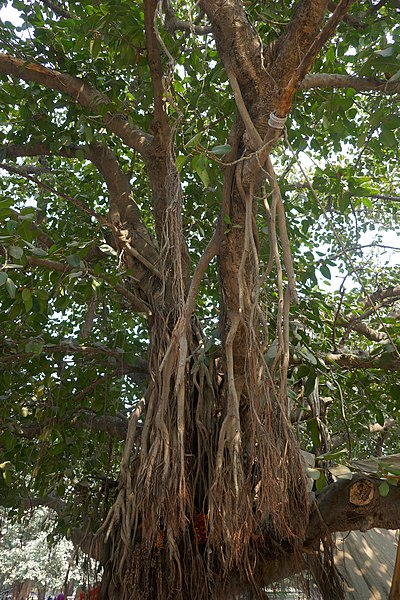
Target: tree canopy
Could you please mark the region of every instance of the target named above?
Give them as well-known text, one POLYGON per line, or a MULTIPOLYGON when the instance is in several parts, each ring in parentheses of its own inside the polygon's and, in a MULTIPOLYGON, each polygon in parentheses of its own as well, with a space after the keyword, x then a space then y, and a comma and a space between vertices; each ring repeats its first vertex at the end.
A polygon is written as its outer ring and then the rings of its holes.
POLYGON ((63 590, 65 582, 73 578, 78 581, 84 581, 84 571, 76 566, 76 552, 71 542, 64 539, 58 540, 57 544, 51 543, 51 534, 54 518, 48 510, 41 508, 27 514, 22 523, 8 522, 3 509, 1 515, 1 540, 2 552, 0 558, 0 584, 2 589, 16 587, 22 588, 24 582, 29 582, 29 587, 35 591, 39 598, 47 598, 49 593, 53 594, 57 591, 63 590))
POLYGON ((400 526, 397 445, 400 390, 400 294, 398 261, 387 258, 383 232, 398 231, 397 209, 400 201, 399 144, 400 49, 399 0, 341 1, 144 0, 143 4, 125 0, 14 0, 8 4, 18 11, 19 25, 4 18, 0 24, 0 366, 0 502, 16 514, 32 506, 49 505, 58 515, 58 528, 104 565, 102 598, 213 598, 220 594, 256 594, 270 582, 297 571, 311 570, 323 594, 343 595, 332 564, 330 533, 341 530, 400 526))

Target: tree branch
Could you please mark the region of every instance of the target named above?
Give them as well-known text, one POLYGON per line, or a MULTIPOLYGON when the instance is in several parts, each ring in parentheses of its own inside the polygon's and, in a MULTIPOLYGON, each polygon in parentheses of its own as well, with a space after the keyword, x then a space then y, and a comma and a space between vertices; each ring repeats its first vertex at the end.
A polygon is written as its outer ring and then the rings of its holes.
POLYGON ((347 75, 321 73, 308 75, 304 78, 300 85, 300 90, 306 90, 314 88, 324 88, 328 89, 337 88, 345 89, 350 88, 359 91, 378 91, 387 94, 400 93, 400 82, 392 82, 380 79, 359 77, 347 75))
MULTIPOLYGON (((30 228, 37 232, 37 239, 41 244, 47 248, 49 248, 54 245, 54 240, 45 232, 34 222, 30 222, 30 228)), ((9 209, 12 216, 16 219, 20 219, 21 216, 19 212, 13 209, 9 209)), ((37 213, 34 208, 32 212, 37 213)), ((1 147, 0 150, 1 153, 1 147)))
POLYGON ((363 315, 359 316, 355 315, 351 315, 348 317, 338 317, 337 321, 337 325, 342 327, 346 327, 346 331, 345 336, 349 334, 351 330, 355 331, 370 340, 375 342, 379 342, 385 339, 387 339, 388 335, 385 331, 378 331, 373 329, 367 324, 362 322, 360 319, 364 318, 363 315))
MULTIPOLYGON (((384 421, 383 425, 376 423, 369 424, 368 429, 370 433, 374 434, 378 433, 381 437, 383 434, 388 435, 390 431, 398 427, 397 420, 390 418, 384 421)), ((364 460, 360 461, 352 460, 352 464, 353 468, 357 468, 364 473, 377 473, 380 467, 376 460, 364 460)), ((349 441, 349 437, 347 432, 334 434, 331 439, 332 449, 338 448, 349 441)), ((353 433, 350 438, 354 438, 356 437, 353 433)))
POLYGON ((71 18, 71 14, 57 3, 50 0, 41 0, 43 4, 52 10, 56 15, 61 17, 64 18, 71 18))
POLYGON ((377 302, 380 303, 387 298, 391 298, 395 300, 400 298, 400 285, 387 288, 383 290, 378 290, 375 292, 370 294, 368 298, 364 299, 363 305, 367 307, 371 305, 372 302, 375 306, 377 302))
POLYGON ((165 21, 164 21, 166 29, 171 33, 173 33, 176 31, 181 31, 198 35, 207 35, 211 33, 212 29, 210 25, 202 26, 197 24, 190 21, 183 21, 178 19, 172 7, 170 0, 163 0, 163 10, 165 17, 165 21))
MULTIPOLYGON (((361 29, 361 30, 366 28, 366 24, 361 20, 351 15, 346 14, 343 18, 343 21, 347 24, 357 29, 361 29)), ((328 5, 329 10, 333 11, 332 12, 336 10, 337 6, 337 5, 333 0, 329 0, 328 5)))
POLYGON ((359 356, 355 354, 347 354, 343 353, 339 354, 329 353, 322 356, 322 358, 339 367, 351 370, 354 369, 381 369, 387 371, 391 371, 395 372, 400 371, 400 359, 390 354, 384 353, 376 357, 363 356, 359 356))
POLYGON ((156 33, 156 23, 159 5, 158 0, 146 0, 144 3, 144 19, 147 51, 148 55, 148 63, 150 70, 152 82, 154 102, 154 120, 153 127, 157 131, 160 126, 168 135, 169 131, 167 117, 165 112, 164 99, 163 70, 159 45, 158 39, 156 33))
POLYGON ((303 58, 318 35, 322 23, 327 9, 327 0, 297 0, 291 21, 283 34, 272 47, 266 49, 267 55, 272 54, 274 58, 274 68, 273 79, 276 79, 283 87, 288 84, 294 73, 301 63, 303 58))
MULTIPOLYGON (((18 174, 27 179, 34 182, 40 187, 51 193, 55 194, 75 206, 80 210, 94 218, 103 226, 110 229, 113 233, 119 249, 126 251, 124 259, 128 269, 132 269, 136 276, 131 276, 131 282, 135 283, 136 287, 144 291, 148 299, 150 295, 150 290, 148 286, 149 279, 154 275, 160 279, 161 275, 156 265, 143 255, 130 243, 139 236, 133 236, 134 231, 130 228, 124 228, 125 224, 118 221, 115 223, 109 221, 100 214, 87 207, 84 203, 77 199, 61 192, 51 187, 38 179, 23 172, 18 168, 4 163, 0 163, 0 167, 12 173, 18 174)), ((148 308, 144 311, 145 301, 128 291, 124 287, 117 284, 113 286, 118 292, 128 298, 133 306, 140 312, 144 312, 150 314, 148 308), (136 303, 132 304, 133 298, 136 298, 136 303)), ((145 241, 144 248, 147 251, 154 249, 154 247, 145 241)), ((34 265, 36 262, 28 260, 29 264, 34 265)), ((103 275, 98 276, 106 281, 108 281, 103 275)), ((93 274, 88 269, 87 273, 93 274)), ((41 264, 45 267, 45 262, 41 264)), ((54 270, 60 270, 55 267, 54 270)))
MULTIPOLYGON (((45 419, 41 422, 33 421, 24 421, 17 424, 13 424, 13 430, 17 435, 27 439, 34 439, 40 436, 47 429, 60 424, 64 427, 69 426, 78 430, 86 429, 96 433, 101 432, 105 432, 115 439, 124 440, 126 436, 128 425, 128 419, 121 415, 117 416, 107 415, 99 415, 91 411, 82 409, 66 415, 62 419, 54 418, 45 419)), ((8 429, 8 425, 0 419, 0 428, 4 427, 8 429)))
POLYGON ((383 200, 394 202, 400 202, 400 196, 387 195, 383 194, 366 194, 365 197, 374 198, 378 199, 383 200))
POLYGON ((58 514, 62 514, 66 512, 67 505, 62 499, 55 495, 49 494, 48 496, 41 498, 37 497, 33 498, 27 498, 21 499, 21 503, 26 510, 37 508, 44 506, 49 508, 53 510, 58 514))
MULTIPOLYGON (((85 275, 89 275, 95 278, 101 279, 110 285, 118 293, 129 301, 132 306, 137 312, 149 315, 149 308, 147 304, 123 286, 119 284, 115 284, 110 282, 106 274, 101 274, 95 273, 89 269, 85 269, 85 275)), ((44 258, 40 258, 36 256, 26 256, 27 262, 30 266, 36 266, 63 273, 67 273, 73 270, 67 263, 63 263, 44 258)))
POLYGON ((208 16, 219 54, 225 67, 230 67, 240 84, 247 85, 255 84, 258 72, 262 67, 262 45, 255 31, 251 26, 246 14, 241 0, 199 0, 199 6, 208 16))
POLYGON ((328 533, 358 530, 365 531, 369 529, 379 527, 389 529, 400 529, 400 486, 390 485, 388 496, 379 495, 379 487, 385 480, 360 474, 353 474, 352 480, 339 479, 333 484, 327 486, 317 498, 310 515, 309 524, 307 529, 306 542, 306 547, 319 547, 319 540, 324 538, 328 533))
MULTIPOLYGON (((87 357, 97 356, 114 359, 118 366, 118 375, 127 374, 134 383, 141 384, 147 381, 148 377, 148 371, 147 362, 139 357, 135 361, 135 366, 126 362, 124 352, 112 349, 105 346, 93 346, 81 345, 71 340, 63 340, 57 344, 44 344, 41 349, 41 354, 52 355, 56 353, 60 353, 66 355, 83 355, 87 357)), ((33 352, 19 352, 9 339, 3 340, 5 354, 0 356, 0 364, 15 363, 22 360, 28 360, 35 355, 33 352)), ((89 391, 85 389, 78 393, 80 399, 82 392, 89 391)))
POLYGON ((67 95, 83 107, 89 110, 92 116, 100 117, 105 126, 112 132, 123 140, 129 146, 145 156, 148 150, 148 146, 152 138, 136 127, 131 126, 124 115, 113 110, 113 105, 108 97, 92 86, 86 83, 80 78, 45 67, 40 64, 16 58, 6 54, 0 54, 0 75, 9 75, 27 82, 34 82, 67 95))
MULTIPOLYGON (((157 274, 155 267, 159 258, 151 235, 141 219, 139 208, 133 199, 129 179, 122 170, 114 154, 107 146, 100 144, 69 146, 62 147, 55 153, 45 144, 37 143, 35 144, 12 144, 0 146, 0 154, 7 158, 15 158, 23 156, 46 156, 55 154, 69 158, 84 158, 92 162, 102 175, 108 188, 110 201, 109 210, 109 215, 117 247, 123 249, 129 244, 128 253, 133 256, 128 262, 127 268, 131 268, 138 282, 142 280, 149 269, 152 274, 157 274)), ((87 212, 83 204, 74 200, 74 204, 87 212)), ((99 221, 108 228, 111 224, 103 218, 99 221)), ((32 177, 34 182, 42 186, 46 185, 32 177)), ((148 294, 147 286, 142 283, 142 289, 148 294)), ((97 213, 90 213, 95 218, 99 220, 97 213)), ((72 199, 63 195, 64 199, 72 199)), ((57 194, 58 190, 52 190, 57 194)))
MULTIPOLYGON (((357 0, 340 0, 335 10, 322 29, 313 39, 295 70, 291 73, 291 77, 281 95, 279 105, 278 116, 285 117, 289 111, 292 103, 293 97, 302 81, 311 67, 312 64, 322 48, 334 33, 339 23, 352 5, 357 0)), ((321 7, 324 11, 326 7, 326 2, 323 2, 321 7)), ((292 25, 298 25, 295 18, 292 25)), ((283 48, 287 51, 287 47, 283 48)), ((295 29, 296 33, 299 30, 295 29)), ((299 5, 303 3, 299 2, 299 5)))

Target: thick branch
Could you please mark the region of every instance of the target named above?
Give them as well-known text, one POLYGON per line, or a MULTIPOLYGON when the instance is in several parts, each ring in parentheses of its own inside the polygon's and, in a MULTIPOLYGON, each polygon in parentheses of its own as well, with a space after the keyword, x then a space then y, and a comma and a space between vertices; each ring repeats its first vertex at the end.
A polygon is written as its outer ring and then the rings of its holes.
POLYGON ((383 331, 377 331, 373 329, 367 324, 359 320, 363 317, 359 317, 351 315, 350 317, 338 317, 337 321, 337 325, 347 328, 347 332, 353 330, 362 335, 371 341, 380 342, 388 337, 387 333, 383 331))
POLYGON ((67 506, 63 500, 57 496, 50 493, 48 496, 40 498, 39 497, 31 498, 25 498, 21 500, 21 503, 26 510, 40 507, 44 506, 49 508, 53 510, 58 514, 64 514, 66 510, 67 506))
POLYGON ((57 3, 52 1, 53 0, 41 0, 43 4, 49 8, 58 16, 65 18, 71 18, 71 14, 57 3))
MULTIPOLYGON (((343 18, 343 21, 347 24, 357 29, 364 29, 366 28, 366 24, 361 20, 351 15, 346 14, 343 18)), ((333 12, 337 9, 337 5, 333 0, 329 0, 328 5, 329 10, 333 12)))
MULTIPOLYGON (((383 425, 376 423, 372 423, 368 425, 369 432, 373 434, 377 433, 381 436, 384 434, 388 435, 391 430, 398 427, 398 423, 395 419, 389 418, 384 421, 383 425)), ((362 460, 361 462, 352 460, 352 466, 359 469, 360 471, 370 473, 377 473, 379 469, 378 461, 370 461, 362 460), (368 468, 368 463, 371 463, 371 468, 368 468)), ((344 432, 333 435, 331 439, 333 449, 337 448, 349 442, 349 436, 347 432, 344 432)), ((350 435, 351 439, 355 438, 354 434, 350 435)))
POLYGON ((400 370, 400 359, 386 353, 379 356, 378 357, 360 356, 353 354, 337 354, 331 353, 324 355, 323 358, 339 367, 350 370, 357 369, 381 369, 387 371, 391 371, 395 372, 400 370))
POLYGON ((395 302, 395 300, 400 298, 400 285, 387 288, 383 290, 379 290, 375 292, 370 294, 368 298, 363 301, 364 306, 370 306, 371 302, 375 304, 379 303, 388 298, 393 298, 395 302))
POLYGON ((392 82, 380 79, 359 77, 347 75, 333 74, 326 74, 322 73, 309 75, 304 78, 300 85, 300 90, 306 90, 314 88, 324 88, 328 89, 337 88, 350 88, 359 91, 378 91, 385 94, 400 93, 400 82, 392 82))
POLYGON ((256 83, 258 73, 262 67, 262 47, 259 39, 255 31, 251 26, 244 9, 243 4, 240 0, 199 0, 199 6, 207 15, 211 25, 221 59, 226 68, 231 68, 240 84, 256 83))
POLYGON ((275 57, 274 64, 274 70, 277 73, 272 76, 282 84, 282 86, 287 85, 302 61, 304 56, 318 35, 327 7, 327 0, 299 0, 296 4, 292 19, 285 32, 271 49, 267 49, 268 54, 272 52, 275 57))
MULTIPOLYGON (((304 78, 310 69, 312 64, 322 48, 334 33, 339 23, 355 0, 340 0, 334 12, 319 33, 316 35, 307 48, 302 44, 305 51, 298 66, 292 72, 291 77, 282 93, 279 103, 278 115, 284 117, 289 111, 292 103, 293 97, 298 88, 300 83, 304 78)), ((294 27, 299 25, 294 18, 292 25, 294 27)), ((324 2, 321 7, 325 12, 326 2, 324 2)), ((320 20, 315 23, 319 25, 321 18, 321 14, 319 11, 320 20)), ((287 52, 287 46, 282 49, 287 52)), ((314 1, 314 6, 319 3, 314 1)), ((301 20, 305 17, 301 14, 301 20)), ((300 28, 296 31, 303 31, 300 28)))
MULTIPOLYGON (((112 437, 116 439, 124 440, 127 432, 128 420, 122 416, 98 415, 88 410, 80 410, 69 416, 64 416, 62 420, 58 420, 53 418, 39 422, 35 421, 22 422, 14 425, 14 429, 17 435, 27 439, 34 439, 39 437, 48 428, 57 424, 62 424, 64 427, 68 425, 75 429, 79 430, 83 429, 94 432, 105 432, 112 437)), ((5 425, 0 420, 0 428, 5 425)))
POLYGON ((124 115, 113 110, 113 106, 109 98, 92 86, 86 83, 80 78, 45 67, 38 63, 30 62, 4 54, 0 54, 0 75, 10 75, 28 82, 34 82, 67 95, 83 107, 89 110, 92 116, 101 117, 102 121, 107 128, 119 137, 132 148, 141 153, 146 154, 151 137, 137 128, 130 125, 124 115))
MULTIPOLYGON (((131 365, 126 362, 124 352, 103 346, 94 346, 80 345, 72 340, 66 340, 55 344, 46 344, 42 346, 41 353, 50 356, 59 353, 66 355, 82 355, 86 357, 96 356, 106 358, 104 359, 112 358, 118 365, 119 374, 129 374, 130 379, 137 384, 143 383, 147 380, 148 374, 147 361, 139 357, 135 358, 135 366, 131 365)), ((19 352, 7 338, 3 343, 4 355, 0 355, 0 364, 4 364, 15 363, 22 360, 28 360, 35 354, 32 352, 19 352)))
MULTIPOLYGON (((125 254, 124 261, 128 269, 132 270, 131 282, 135 284, 139 295, 140 290, 145 291, 145 299, 137 297, 136 308, 142 312, 138 305, 144 306, 146 300, 150 297, 149 280, 153 274, 160 279, 161 275, 155 263, 158 258, 153 245, 148 242, 150 237, 144 225, 140 222, 131 227, 129 223, 120 221, 119 207, 114 205, 114 222, 108 220, 99 213, 94 211, 78 199, 65 194, 34 177, 25 173, 18 167, 12 166, 6 163, 0 163, 0 167, 9 172, 17 174, 35 183, 41 188, 60 197, 95 219, 103 226, 110 229, 113 233, 117 248, 125 254), (151 261, 133 246, 132 242, 150 254, 151 261)), ((127 297, 127 290, 118 284, 114 288, 127 297)), ((123 198, 122 203, 122 210, 124 209, 125 201, 123 198)), ((133 293, 128 292, 133 299, 133 293)))
POLYGON ((156 29, 156 23, 159 5, 158 0, 146 0, 144 3, 144 17, 148 63, 150 70, 152 82, 154 102, 154 125, 156 130, 160 126, 168 131, 168 127, 167 118, 165 113, 164 100, 163 70, 159 45, 156 29))
POLYGON ((325 537, 328 532, 360 530, 365 532, 369 529, 379 527, 389 529, 400 529, 400 487, 390 485, 388 496, 380 496, 378 487, 385 481, 378 478, 369 477, 363 474, 353 474, 352 480, 338 479, 334 484, 328 485, 317 498, 315 505, 311 513, 307 533, 307 546, 313 546, 320 539, 325 537))

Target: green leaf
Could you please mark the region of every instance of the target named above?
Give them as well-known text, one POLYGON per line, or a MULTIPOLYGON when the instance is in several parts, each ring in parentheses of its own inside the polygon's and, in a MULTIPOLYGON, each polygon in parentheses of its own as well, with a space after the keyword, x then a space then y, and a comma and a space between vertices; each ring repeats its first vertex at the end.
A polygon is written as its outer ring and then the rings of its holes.
POLYGON ((207 188, 209 184, 209 175, 207 169, 203 169, 197 168, 196 170, 205 188, 207 188))
POLYGON ((12 279, 8 277, 5 284, 6 286, 7 291, 9 295, 12 299, 15 299, 16 295, 16 288, 15 284, 12 279))
POLYGON ((324 473, 321 473, 321 477, 316 481, 316 488, 317 492, 321 492, 328 484, 328 482, 324 473))
POLYGON ((371 199, 370 198, 362 197, 361 200, 362 203, 366 208, 371 209, 373 208, 373 203, 371 199))
POLYGON ((383 414, 381 410, 377 407, 375 407, 375 416, 377 421, 379 425, 384 426, 384 423, 385 419, 383 414))
POLYGON ((316 375, 315 373, 311 373, 307 378, 305 382, 304 389, 304 393, 305 397, 307 397, 311 395, 314 391, 315 387, 316 375))
POLYGON ((348 208, 350 204, 351 197, 350 192, 346 191, 342 191, 339 195, 338 198, 338 202, 339 210, 343 213, 345 213, 348 208))
POLYGON ((22 248, 18 246, 10 245, 8 248, 9 255, 18 260, 23 256, 23 250, 22 248))
POLYGON ((180 155, 176 157, 176 167, 179 173, 181 173, 183 167, 188 157, 187 155, 180 155))
POLYGON ((96 60, 101 50, 102 46, 102 41, 101 37, 94 37, 96 38, 90 40, 89 46, 90 52, 91 55, 93 60, 96 60))
MULTIPOLYGON (((314 355, 306 346, 302 346, 299 352, 306 360, 308 362, 315 366, 319 363, 317 359, 314 355)), ((315 375, 314 378, 315 380, 315 375)))
POLYGON ((73 255, 69 255, 66 259, 68 264, 73 268, 79 267, 81 263, 81 260, 78 254, 71 254, 73 255))
POLYGON ((308 476, 315 481, 319 479, 321 475, 321 471, 319 469, 315 468, 307 467, 306 470, 308 476))
POLYGON ((397 142, 396 137, 393 131, 389 129, 385 128, 383 128, 379 137, 380 137, 380 141, 382 142, 383 146, 388 148, 396 146, 397 142))
POLYGON ((225 145, 214 146, 211 151, 214 154, 218 156, 222 156, 230 152, 231 150, 231 146, 228 144, 223 144, 225 145))
POLYGON ((48 252, 41 248, 37 248, 32 246, 30 249, 30 252, 34 255, 39 257, 43 257, 48 255, 48 252))
POLYGON ((3 472, 3 480, 4 480, 7 487, 11 487, 12 481, 12 479, 11 472, 8 470, 4 471, 3 472))
POLYGON ((331 274, 330 270, 327 265, 323 264, 320 267, 320 271, 321 273, 326 279, 331 280, 331 274))
POLYGON ((390 488, 389 483, 385 481, 381 483, 378 488, 380 496, 385 497, 389 494, 390 488))
MULTIPOLYGON (((381 461, 378 459, 377 461, 380 468, 394 475, 400 476, 400 467, 391 464, 386 461, 381 461)), ((391 457, 386 457, 389 458, 391 457)))
POLYGON ((390 77, 389 82, 396 82, 400 80, 400 68, 395 74, 390 77))
POLYGON ((32 310, 33 305, 33 301, 31 293, 29 289, 28 288, 24 288, 21 295, 22 295, 22 299, 24 303, 25 311, 29 313, 31 309, 32 310))
POLYGON ((24 288, 21 295, 24 302, 25 302, 31 299, 31 293, 29 289, 28 288, 24 288))
POLYGON ((204 133, 203 131, 200 131, 191 138, 185 145, 185 147, 189 148, 197 146, 204 133))
POLYGON ((351 480, 353 476, 352 472, 347 466, 343 465, 337 465, 328 468, 329 472, 335 477, 339 479, 344 479, 351 480))
POLYGON ((18 224, 15 220, 11 219, 9 221, 8 219, 6 226, 7 230, 10 234, 14 234, 17 228, 18 224))
POLYGON ((31 339, 25 346, 25 352, 30 353, 31 353, 37 356, 41 354, 44 345, 42 341, 37 339, 31 339))
POLYGON ((384 49, 375 51, 375 54, 384 57, 389 57, 393 55, 395 51, 395 47, 396 46, 392 45, 384 49))
POLYGON ((6 282, 8 278, 8 276, 6 272, 4 271, 0 271, 0 286, 4 285, 6 282))
POLYGON ((307 429, 310 435, 313 445, 317 448, 318 448, 320 444, 320 440, 318 424, 316 417, 307 421, 307 429))

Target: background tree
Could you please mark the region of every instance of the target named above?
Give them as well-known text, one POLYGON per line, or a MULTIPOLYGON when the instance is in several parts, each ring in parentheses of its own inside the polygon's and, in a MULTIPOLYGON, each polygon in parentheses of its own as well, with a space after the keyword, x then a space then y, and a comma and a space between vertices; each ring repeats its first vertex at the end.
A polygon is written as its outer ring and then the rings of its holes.
POLYGON ((15 593, 16 598, 26 598, 30 591, 34 591, 40 600, 63 590, 65 582, 74 578, 78 581, 84 581, 84 571, 78 568, 75 563, 77 557, 72 543, 64 539, 49 544, 54 518, 48 510, 41 508, 29 513, 22 523, 18 523, 7 517, 6 511, 2 510, 1 521, 1 533, 0 580, 2 588, 21 588, 24 581, 30 582, 29 590, 22 594, 15 593))
POLYGON ((123 0, 70 2, 14 1, 22 26, 2 23, 0 65, 0 115, 2 122, 1 251, 2 400, 0 410, 2 471, 1 500, 5 505, 46 504, 58 511, 60 529, 104 564, 102 598, 172 598, 251 597, 272 581, 303 569, 312 571, 325 597, 343 597, 332 563, 330 533, 341 530, 399 526, 397 477, 400 472, 393 459, 371 463, 360 463, 367 455, 395 452, 399 391, 398 271, 388 265, 375 267, 364 247, 364 232, 396 227, 398 188, 399 1, 355 2, 351 0, 243 3, 239 0, 201 0, 195 4, 148 0, 142 5, 123 0), (332 267, 343 274, 343 284, 332 296, 317 284, 332 277, 332 267))

